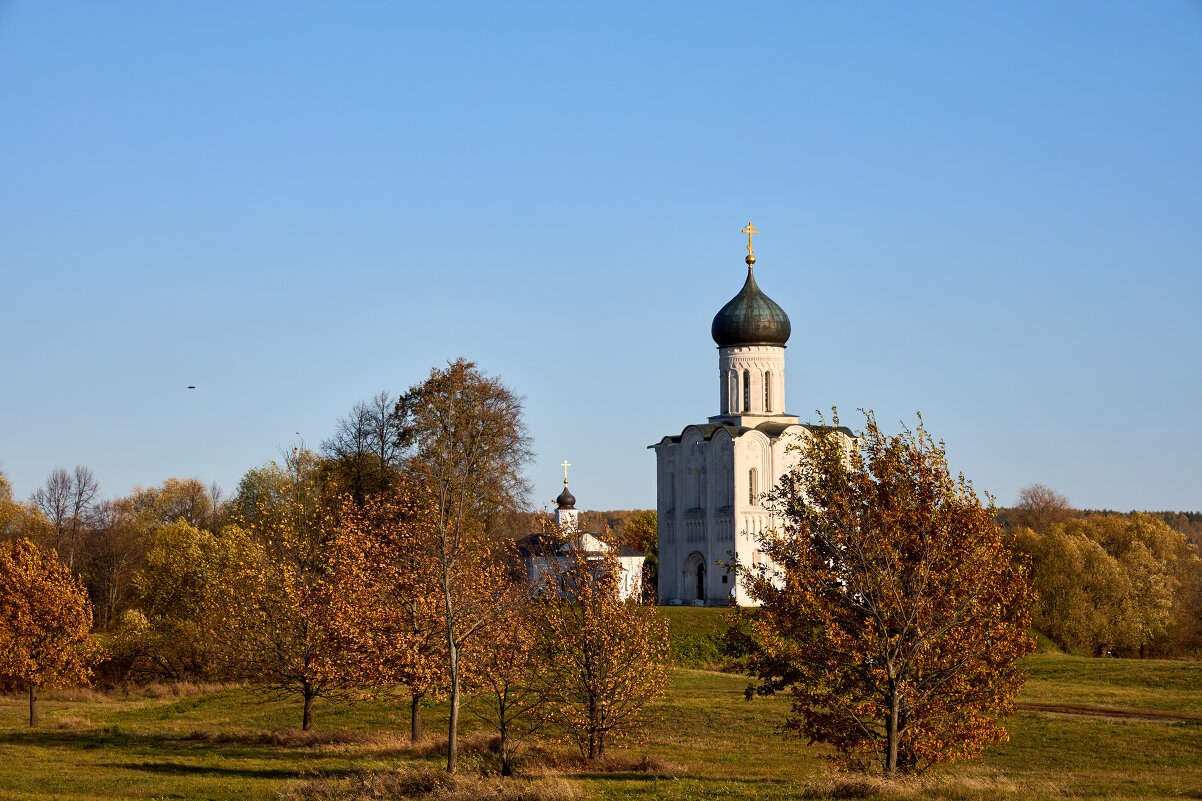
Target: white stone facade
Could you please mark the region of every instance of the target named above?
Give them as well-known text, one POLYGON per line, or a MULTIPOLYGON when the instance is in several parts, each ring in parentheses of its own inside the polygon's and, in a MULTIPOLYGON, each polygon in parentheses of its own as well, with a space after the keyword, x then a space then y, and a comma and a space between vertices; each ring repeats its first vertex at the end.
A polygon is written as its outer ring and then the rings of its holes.
POLYGON ((779 524, 763 504, 763 495, 796 464, 798 453, 794 448, 810 431, 798 423, 762 423, 760 428, 726 425, 690 425, 677 437, 667 437, 654 447, 657 456, 659 571, 659 597, 661 603, 748 604, 750 600, 729 571, 718 563, 729 563, 735 554, 742 564, 760 564, 761 558, 754 535, 779 524))
POLYGON ((642 577, 645 558, 642 554, 614 552, 612 547, 589 534, 581 534, 579 540, 567 543, 559 553, 527 554, 524 559, 528 581, 541 592, 559 592, 552 587, 571 566, 571 559, 563 553, 580 548, 585 552, 585 560, 590 561, 611 558, 617 563, 616 590, 619 600, 637 602, 642 600, 642 577))
MULTIPOLYGON (((755 260, 748 255, 748 279, 742 291, 717 313, 711 331, 718 346, 719 414, 650 446, 657 453, 659 601, 664 604, 746 605, 752 601, 726 566, 735 559, 746 565, 763 564, 756 536, 782 524, 765 507, 764 497, 797 463, 804 440, 815 428, 786 413, 785 380, 785 345, 791 328, 784 311, 760 291, 750 270, 755 260)), ((850 442, 851 431, 840 429, 850 442)))

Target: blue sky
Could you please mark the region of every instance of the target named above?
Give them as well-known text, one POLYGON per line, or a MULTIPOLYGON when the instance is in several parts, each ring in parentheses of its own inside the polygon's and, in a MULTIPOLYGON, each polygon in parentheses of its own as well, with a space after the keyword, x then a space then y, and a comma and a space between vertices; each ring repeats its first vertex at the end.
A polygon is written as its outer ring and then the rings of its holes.
POLYGON ((872 408, 889 431, 921 413, 957 468, 1006 505, 1026 483, 1045 482, 1083 507, 1202 510, 1202 358, 1202 3, 1148 3, 310 3, 10 2, 0 4, 0 328, 5 354, 0 403, 0 465, 25 497, 57 466, 90 465, 110 498, 173 476, 194 476, 232 491, 241 475, 298 440, 317 446, 354 403, 384 389, 399 393, 445 361, 464 354, 522 394, 538 460, 530 467, 538 506, 557 494, 562 460, 572 461, 572 489, 585 509, 654 506, 654 457, 644 446, 717 412, 717 363, 709 322, 744 280, 742 225, 755 221, 758 282, 792 317, 786 380, 789 411, 809 419, 835 405, 854 427, 858 408, 872 408))

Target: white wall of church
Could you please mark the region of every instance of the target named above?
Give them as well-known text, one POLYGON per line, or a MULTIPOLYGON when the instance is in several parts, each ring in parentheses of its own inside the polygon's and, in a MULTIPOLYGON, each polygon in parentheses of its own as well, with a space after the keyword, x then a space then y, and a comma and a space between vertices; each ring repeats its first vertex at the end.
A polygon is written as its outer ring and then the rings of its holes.
POLYGON ((761 562, 753 536, 780 523, 769 514, 762 497, 796 464, 797 454, 788 447, 809 434, 803 426, 793 425, 774 438, 756 429, 732 429, 718 427, 707 441, 703 428, 692 425, 684 431, 678 443, 669 438, 656 445, 659 535, 659 595, 661 604, 678 600, 685 605, 699 600, 707 604, 725 604, 732 600, 743 605, 751 601, 719 562, 729 562, 736 553, 741 563, 761 562))

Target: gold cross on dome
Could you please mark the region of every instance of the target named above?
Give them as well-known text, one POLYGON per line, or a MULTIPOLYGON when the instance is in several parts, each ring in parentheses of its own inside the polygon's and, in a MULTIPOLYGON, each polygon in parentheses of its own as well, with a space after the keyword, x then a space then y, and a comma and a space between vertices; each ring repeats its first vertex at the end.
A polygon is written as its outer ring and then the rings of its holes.
POLYGON ((747 249, 749 255, 753 255, 752 235, 760 232, 753 226, 751 222, 749 221, 746 227, 741 232, 748 234, 748 242, 747 249))
POLYGON ((565 460, 560 466, 564 468, 564 481, 565 485, 568 483, 567 468, 572 465, 565 460))

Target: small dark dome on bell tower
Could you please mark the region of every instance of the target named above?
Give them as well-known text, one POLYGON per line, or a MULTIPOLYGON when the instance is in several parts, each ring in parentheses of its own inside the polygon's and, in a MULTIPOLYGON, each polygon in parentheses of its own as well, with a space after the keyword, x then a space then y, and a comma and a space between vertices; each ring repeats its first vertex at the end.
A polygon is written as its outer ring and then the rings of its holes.
POLYGON ((564 510, 574 510, 575 499, 568 489, 565 481, 565 486, 563 490, 556 499, 557 508, 564 510))

